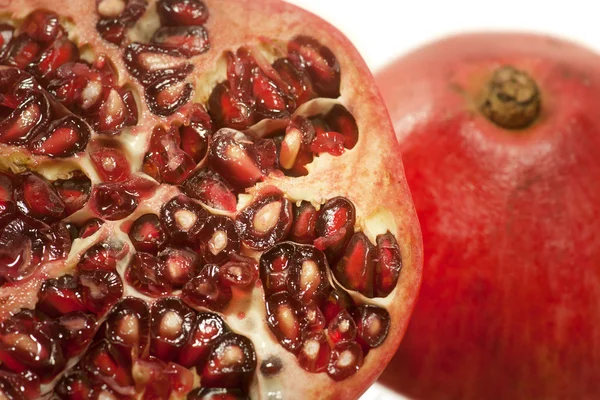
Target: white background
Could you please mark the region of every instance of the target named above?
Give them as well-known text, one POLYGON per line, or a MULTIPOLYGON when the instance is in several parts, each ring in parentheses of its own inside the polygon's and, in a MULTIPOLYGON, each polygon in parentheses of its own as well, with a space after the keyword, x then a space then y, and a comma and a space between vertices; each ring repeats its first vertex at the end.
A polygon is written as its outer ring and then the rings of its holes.
MULTIPOLYGON (((600 7, 595 6, 596 0, 572 0, 559 2, 551 0, 481 0, 477 1, 457 0, 423 1, 419 0, 287 0, 318 15, 336 26, 351 40, 361 53, 369 66, 374 71, 404 53, 428 42, 452 33, 479 30, 515 30, 548 33, 578 42, 600 51, 600 7)), ((376 383, 360 400, 383 400, 402 399, 376 383)))

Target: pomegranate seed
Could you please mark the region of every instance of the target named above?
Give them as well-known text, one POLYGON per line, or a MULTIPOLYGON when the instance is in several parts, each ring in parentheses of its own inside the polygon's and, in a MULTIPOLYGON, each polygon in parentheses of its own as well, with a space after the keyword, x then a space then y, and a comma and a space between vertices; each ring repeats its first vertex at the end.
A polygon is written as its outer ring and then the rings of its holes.
POLYGON ((182 298, 193 307, 201 307, 216 311, 221 311, 225 310, 232 298, 232 292, 230 287, 220 283, 219 278, 219 266, 212 264, 208 264, 204 266, 199 275, 190 280, 183 288, 182 293, 182 298))
POLYGON ((40 220, 49 221, 61 219, 65 213, 66 205, 58 194, 53 186, 44 178, 40 175, 28 172, 17 176, 19 184, 15 189, 14 195, 18 209, 24 214, 40 220))
POLYGON ((316 95, 313 93, 312 84, 309 77, 304 70, 298 68, 287 58, 277 59, 273 64, 273 67, 277 72, 281 78, 287 85, 287 92, 293 95, 294 101, 297 107, 311 99, 316 95))
POLYGON ((188 102, 193 92, 193 86, 184 80, 186 74, 170 75, 164 78, 158 80, 151 84, 146 88, 145 95, 146 102, 150 111, 157 115, 164 116, 169 116, 176 112, 179 108, 188 102))
POLYGON ((126 297, 114 306, 107 318, 104 329, 104 337, 115 346, 125 348, 125 353, 130 354, 134 358, 142 357, 146 354, 147 346, 149 345, 150 319, 150 313, 148 307, 144 301, 140 299, 132 297, 126 297))
POLYGON ((0 323, 0 359, 4 369, 19 373, 26 371, 31 371, 37 374, 43 382, 49 382, 66 364, 61 349, 55 339, 56 332, 49 329, 47 324, 42 321, 30 310, 20 310, 22 311, 5 320, 0 323))
POLYGON ((177 362, 187 368, 191 368, 195 366, 197 371, 201 371, 204 367, 205 363, 210 351, 217 339, 225 333, 227 329, 223 319, 215 313, 199 313, 194 324, 188 343, 185 344, 177 358, 177 362))
POLYGON ((36 10, 27 16, 19 30, 20 32, 25 33, 34 40, 46 43, 53 41, 65 32, 59 22, 58 15, 52 11, 42 10, 36 10))
POLYGON ((194 69, 193 65, 185 62, 179 57, 181 54, 178 50, 155 45, 143 44, 135 42, 126 47, 124 54, 124 61, 130 73, 144 85, 149 85, 161 78, 171 76, 175 76, 182 79, 190 73, 194 69))
POLYGON ((373 280, 374 264, 375 248, 363 232, 357 232, 352 237, 345 251, 344 255, 337 264, 333 271, 336 278, 341 285, 348 289, 358 291, 368 297, 373 297, 373 280))
POLYGON ((170 398, 171 392, 170 382, 164 372, 165 368, 165 363, 155 358, 147 360, 134 360, 133 373, 136 383, 136 387, 144 387, 144 394, 142 399, 163 399, 167 400, 170 398))
POLYGON ((105 183, 94 186, 91 198, 91 206, 101 217, 107 220, 117 220, 125 218, 135 211, 138 205, 138 195, 121 183, 105 183))
POLYGON ((315 301, 310 301, 307 303, 302 305, 300 312, 309 329, 314 332, 322 331, 325 327, 327 322, 325 317, 323 313, 320 309, 315 301))
POLYGON ((201 379, 203 387, 216 388, 247 388, 253 376, 256 369, 256 354, 252 342, 246 337, 233 333, 228 333, 221 336, 213 346, 201 375, 201 379))
POLYGON ((378 235, 376 239, 377 245, 377 250, 374 281, 375 291, 375 295, 379 297, 384 297, 390 294, 396 286, 402 267, 402 260, 400 250, 397 242, 394 236, 389 231, 384 234, 378 235))
POLYGON ((324 253, 312 246, 308 245, 298 245, 292 257, 292 261, 288 271, 287 284, 288 291, 300 302, 305 303, 312 300, 319 303, 323 300, 329 287, 329 282, 327 272, 327 261, 324 253))
POLYGON ((84 253, 78 266, 79 271, 85 270, 94 271, 100 269, 100 270, 115 271, 118 261, 124 258, 128 250, 128 246, 123 245, 122 243, 112 242, 103 242, 95 245, 90 248, 84 253))
POLYGON ((203 207, 189 198, 183 195, 179 195, 166 203, 162 206, 160 218, 167 233, 173 242, 186 244, 194 242, 198 234, 202 228, 209 214, 203 207))
POLYGON ((177 184, 183 181, 192 171, 196 165, 192 157, 180 148, 180 138, 178 130, 172 126, 167 133, 161 126, 154 128, 150 141, 150 148, 144 160, 144 171, 158 180, 170 183, 177 184))
POLYGON ((209 50, 210 47, 207 30, 202 26, 163 26, 155 32, 151 40, 152 42, 166 47, 175 48, 187 57, 190 57, 201 54, 209 50))
POLYGON ((4 399, 11 400, 23 400, 36 398, 40 398, 40 385, 39 378, 34 373, 27 371, 18 374, 5 371, 0 371, 0 392, 4 397, 4 399))
POLYGON ((327 370, 328 375, 335 381, 340 381, 345 379, 357 372, 362 365, 363 361, 363 354, 359 345, 355 342, 339 342, 333 348, 327 370))
POLYGON ((137 251, 155 254, 163 247, 166 241, 166 235, 159 219, 155 214, 144 214, 135 220, 131 226, 129 233, 129 237, 134 247, 137 251))
POLYGON ((124 357, 115 346, 105 339, 95 343, 85 354, 81 361, 82 366, 84 371, 96 380, 102 382, 119 394, 126 396, 131 396, 135 395, 134 381, 131 372, 131 363, 128 357, 124 357))
POLYGON ((206 156, 208 152, 208 146, 210 131, 199 124, 194 124, 187 126, 180 127, 181 144, 181 148, 197 163, 203 160, 206 156))
POLYGON ((253 260, 249 259, 250 260, 232 260, 219 267, 219 279, 222 285, 229 286, 233 288, 246 289, 250 289, 253 287, 257 277, 256 264, 253 260))
POLYGON ((190 400, 248 400, 248 398, 241 390, 237 389, 215 388, 210 388, 202 387, 194 390, 189 393, 187 399, 190 400))
POLYGON ((46 252, 45 254, 46 260, 51 261, 66 258, 70 252, 73 240, 69 231, 67 228, 67 224, 63 222, 59 222, 52 225, 45 244, 46 248, 46 252))
POLYGON ((324 305, 322 307, 323 314, 327 322, 332 321, 341 311, 346 310, 352 309, 354 307, 354 303, 351 297, 345 292, 340 289, 332 289, 329 294, 325 301, 324 305))
POLYGON ((61 37, 56 40, 40 55, 39 59, 31 69, 34 75, 44 80, 49 77, 53 76, 57 69, 62 65, 69 62, 74 62, 78 60, 80 56, 78 47, 66 37, 61 37))
POLYGON ((344 138, 343 142, 346 149, 352 149, 358 141, 359 134, 357 124, 355 119, 349 111, 344 106, 337 104, 327 114, 325 118, 332 131, 340 133, 344 138))
POLYGON ((151 342, 150 353, 155 356, 164 361, 169 361, 175 359, 190 337, 195 320, 195 312, 177 298, 162 298, 153 304, 150 316, 150 324, 151 342))
POLYGON ((298 362, 302 368, 310 372, 316 373, 325 371, 328 367, 331 354, 331 348, 324 333, 322 332, 309 332, 305 337, 301 348, 297 356, 298 358, 298 362))
POLYGON ((259 261, 260 271, 260 276, 266 296, 280 291, 287 290, 287 279, 290 267, 295 250, 295 244, 288 242, 284 242, 275 245, 263 253, 259 261))
POLYGON ((386 338, 391 324, 390 316, 387 310, 383 308, 371 305, 362 305, 353 312, 354 319, 357 329, 357 341, 362 347, 365 354, 370 348, 374 348, 380 346, 386 338))
POLYGON ((210 215, 204 224, 197 237, 198 248, 206 263, 219 264, 225 261, 233 254, 238 252, 240 248, 240 242, 238 233, 234 221, 226 216, 210 215))
POLYGON ((43 48, 41 44, 27 35, 19 35, 11 40, 2 58, 2 64, 7 65, 14 66, 20 69, 24 70, 38 58, 43 48))
POLYGON ((49 232, 50 228, 41 222, 30 219, 24 216, 18 216, 8 223, 4 227, 0 232, 0 284, 4 284, 7 282, 15 282, 23 280, 29 277, 37 268, 47 252, 47 248, 54 238, 49 232))
POLYGON ((94 168, 103 182, 121 182, 127 180, 131 174, 131 169, 128 161, 125 155, 121 150, 111 143, 105 142, 100 142, 98 143, 94 143, 93 147, 89 154, 94 168))
POLYGON ((163 276, 164 264, 158 258, 147 253, 137 252, 132 258, 127 268, 125 275, 127 282, 140 292, 149 296, 156 297, 166 294, 171 293, 172 289, 170 285, 165 280, 163 276))
POLYGON ((208 18, 208 10, 204 3, 200 0, 159 0, 157 4, 157 9, 160 20, 163 25, 178 26, 191 26, 204 24, 208 18))
POLYGON ((236 212, 237 198, 232 187, 224 181, 220 175, 209 170, 202 170, 194 174, 184 181, 182 187, 186 194, 191 197, 199 200, 208 206, 220 210, 230 212, 236 212))
POLYGON ((116 89, 110 89, 107 93, 106 97, 93 119, 93 124, 100 133, 107 134, 115 134, 124 126, 131 126, 137 124, 137 108, 134 98, 130 91, 121 93, 116 89))
POLYGON ((310 77, 315 91, 319 96, 332 98, 336 98, 340 96, 340 66, 335 56, 330 49, 324 46, 313 38, 306 36, 298 36, 288 43, 288 51, 291 57, 295 57, 299 58, 310 77))
POLYGON ((344 136, 339 133, 330 131, 328 132, 318 133, 315 139, 312 143, 310 149, 315 153, 328 153, 334 156, 340 156, 344 151, 344 136))
POLYGON ((0 122, 0 142, 9 144, 20 145, 27 142, 39 132, 43 131, 46 127, 50 113, 50 106, 47 98, 42 92, 36 91, 30 91, 27 95, 16 107, 9 116, 0 122))
POLYGON ((38 293, 38 302, 36 306, 37 309, 52 317, 57 317, 71 312, 80 311, 84 311, 85 307, 82 302, 81 298, 80 287, 76 278, 71 275, 64 275, 55 279, 49 279, 43 282, 38 293))
POLYGON ((356 325, 354 321, 346 309, 342 309, 329 323, 327 327, 328 335, 329 338, 332 343, 335 344, 342 341, 347 341, 354 340, 356 333, 356 325))
POLYGON ((12 177, 4 173, 0 173, 0 223, 6 217, 14 213, 15 211, 15 204, 13 200, 13 186, 12 177))
POLYGON ((200 256, 190 250, 184 249, 168 248, 159 253, 159 259, 163 266, 163 279, 175 289, 180 289, 197 274, 200 270, 201 263, 200 256))
POLYGON ((80 311, 76 311, 60 316, 57 321, 58 331, 58 338, 64 354, 66 358, 70 358, 79 354, 90 342, 95 332, 96 324, 96 319, 93 315, 84 313, 80 311))
POLYGON ((91 131, 89 127, 81 118, 74 116, 67 116, 52 122, 47 131, 39 134, 29 143, 29 148, 33 154, 40 155, 45 155, 53 157, 67 157, 84 150, 91 136, 91 131))
POLYGON ((275 356, 271 356, 262 361, 260 368, 261 374, 267 377, 271 377, 276 375, 283 370, 283 364, 280 358, 275 356))
POLYGON ((83 270, 79 272, 79 282, 81 286, 83 302, 88 309, 98 315, 104 314, 109 309, 123 296, 123 285, 121 279, 118 274, 112 271, 102 270, 88 271, 90 270, 83 270))
POLYGON ((90 179, 82 173, 74 172, 71 178, 62 180, 57 180, 53 182, 54 188, 64 203, 67 216, 72 214, 78 211, 84 207, 90 197, 91 185, 90 179))
POLYGON ((287 292, 278 292, 268 297, 266 302, 267 318, 267 324, 281 345, 289 351, 295 353, 298 351, 302 343, 302 334, 305 328, 299 312, 300 306, 298 302, 287 292))
POLYGON ((324 251, 327 256, 328 260, 332 263, 336 262, 341 256, 354 232, 355 218, 355 210, 354 206, 348 199, 341 197, 335 197, 326 202, 321 208, 315 226, 316 228, 317 238, 314 242, 315 247, 324 251))
POLYGON ((117 3, 105 0, 97 1, 97 10, 101 17, 97 23, 96 28, 104 40, 108 41, 119 46, 125 40, 125 36, 127 29, 133 27, 145 12, 147 5, 147 0, 130 0, 125 3, 117 3))
POLYGON ((236 226, 243 242, 247 246, 253 249, 262 250, 266 249, 285 239, 290 231, 292 222, 292 204, 280 193, 268 193, 260 196, 249 206, 241 211, 236 220, 236 226))
POLYGON ((255 101, 255 110, 257 118, 261 120, 266 118, 271 119, 275 119, 288 118, 295 108, 295 104, 292 98, 288 96, 271 80, 261 73, 255 73, 252 79, 252 91, 255 101))
POLYGON ((236 98, 230 87, 229 81, 218 83, 211 93, 208 102, 208 108, 211 115, 217 126, 243 130, 254 124, 255 119, 253 107, 241 99, 236 98))
POLYGON ((306 175, 308 172, 304 166, 313 161, 313 155, 310 149, 310 145, 313 141, 316 135, 315 128, 310 120, 301 116, 295 116, 286 129, 285 135, 281 145, 280 156, 280 162, 283 168, 287 169, 289 174, 296 176, 306 175))
POLYGON ((298 243, 307 244, 312 244, 316 238, 315 226, 317 217, 317 209, 309 202, 303 200, 299 206, 294 206, 294 220, 290 234, 290 240, 298 243))
POLYGON ((107 41, 114 44, 119 45, 124 41, 126 33, 127 28, 121 20, 115 19, 100 19, 96 25, 96 29, 99 33, 102 38, 107 41))
POLYGON ((72 369, 63 376, 54 389, 55 394, 62 400, 85 400, 93 398, 94 393, 92 385, 88 376, 84 371, 72 369))
POLYGON ((96 218, 92 218, 92 219, 87 220, 81 227, 79 231, 79 237, 82 238, 86 238, 91 236, 97 232, 101 227, 104 223, 102 220, 96 218))

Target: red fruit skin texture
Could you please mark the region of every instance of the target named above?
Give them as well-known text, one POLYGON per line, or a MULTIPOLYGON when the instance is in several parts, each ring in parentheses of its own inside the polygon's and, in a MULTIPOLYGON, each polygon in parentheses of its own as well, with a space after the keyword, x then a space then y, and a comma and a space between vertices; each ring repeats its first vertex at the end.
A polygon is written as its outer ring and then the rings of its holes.
POLYGON ((596 321, 600 308, 600 239, 597 234, 600 224, 600 135, 600 57, 577 45, 549 37, 524 34, 465 34, 430 44, 402 58, 380 72, 376 79, 391 113, 424 238, 424 275, 419 299, 405 337, 396 356, 380 380, 409 397, 419 399, 600 399, 600 328, 596 321), (492 123, 477 110, 478 95, 495 68, 508 64, 526 73, 536 81, 541 93, 541 115, 530 127, 520 130, 506 130, 492 123))

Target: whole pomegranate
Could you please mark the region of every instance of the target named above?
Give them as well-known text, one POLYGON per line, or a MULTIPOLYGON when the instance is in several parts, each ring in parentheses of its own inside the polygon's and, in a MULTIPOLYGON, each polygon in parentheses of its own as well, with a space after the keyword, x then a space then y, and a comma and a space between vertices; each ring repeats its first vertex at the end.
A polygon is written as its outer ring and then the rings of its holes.
POLYGON ((420 234, 388 116, 366 66, 349 42, 321 19, 280 1, 158 0, 3 1, 0 34, 0 398, 14 399, 259 399, 356 398, 379 376, 401 339, 419 287, 422 255, 420 234))
POLYGON ((392 115, 424 237, 425 270, 421 294, 405 338, 382 380, 410 397, 424 399, 600 399, 600 327, 595 320, 600 312, 600 239, 596 233, 600 228, 600 113, 600 57, 576 45, 548 37, 523 34, 470 34, 449 38, 417 50, 382 71, 376 78, 392 115))

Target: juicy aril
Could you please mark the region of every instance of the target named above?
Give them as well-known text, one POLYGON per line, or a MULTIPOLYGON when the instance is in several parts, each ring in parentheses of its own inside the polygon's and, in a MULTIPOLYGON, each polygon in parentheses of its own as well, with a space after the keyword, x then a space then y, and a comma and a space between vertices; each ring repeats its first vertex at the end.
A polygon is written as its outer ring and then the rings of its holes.
POLYGON ((371 77, 356 51, 338 32, 314 16, 278 1, 123 0, 81 1, 14 1, 0 10, 5 17, 0 27, 0 397, 14 399, 45 397, 73 399, 356 398, 378 376, 400 341, 419 285, 421 262, 420 235, 387 115, 371 77))
POLYGON ((380 73, 377 80, 391 110, 424 237, 425 251, 424 282, 413 320, 391 367, 384 373, 384 381, 410 396, 425 399, 591 399, 600 398, 600 328, 596 322, 600 307, 600 242, 598 238, 600 207, 600 135, 600 57, 585 49, 553 38, 525 35, 480 34, 454 37, 428 46, 406 56, 380 73))

